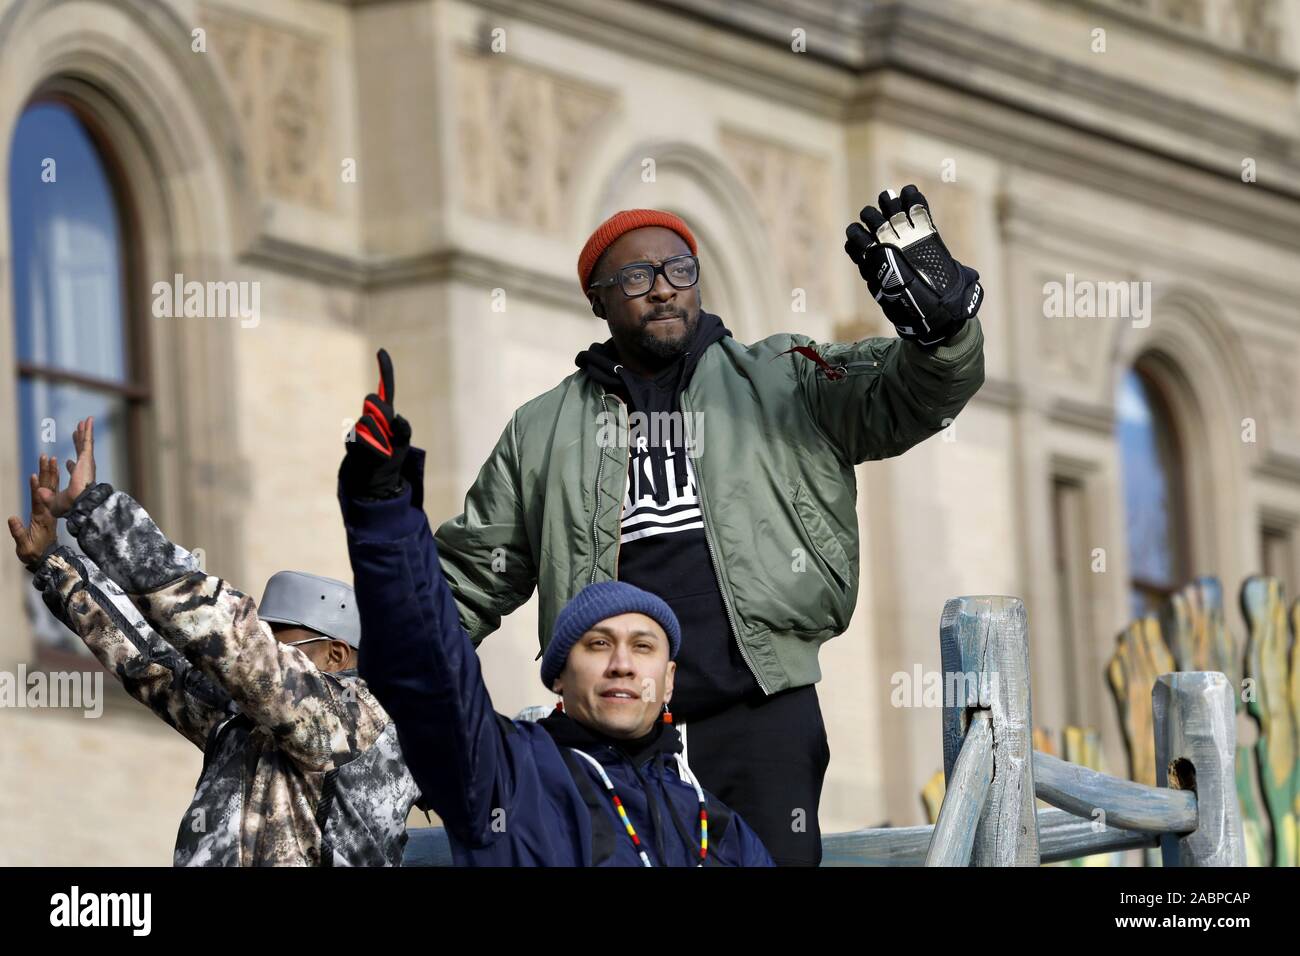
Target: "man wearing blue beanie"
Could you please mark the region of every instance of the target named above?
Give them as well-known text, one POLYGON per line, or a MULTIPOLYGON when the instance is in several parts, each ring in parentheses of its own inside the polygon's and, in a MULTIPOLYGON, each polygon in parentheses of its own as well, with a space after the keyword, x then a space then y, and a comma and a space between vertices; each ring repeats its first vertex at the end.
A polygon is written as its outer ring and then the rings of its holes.
POLYGON ((662 698, 665 712, 672 693, 677 656, 681 641, 678 619, 666 603, 653 594, 623 582, 609 581, 586 586, 557 616, 554 639, 547 647, 540 672, 544 686, 564 698, 563 713, 618 739, 635 738, 652 730, 660 710, 656 702, 662 698), (608 666, 606 638, 626 628, 639 635, 641 643, 633 645, 633 653, 646 652, 661 631, 668 645, 664 675, 640 673, 632 680, 622 677, 603 682, 594 675, 580 683, 588 693, 577 694, 578 673, 608 666), (660 625, 656 628, 646 626, 648 622, 660 625))
POLYGON ((422 505, 424 451, 411 447, 395 449, 388 436, 409 432, 409 425, 391 414, 391 366, 378 398, 356 429, 371 436, 350 444, 340 475, 340 494, 362 632, 359 672, 395 722, 402 752, 428 806, 440 815, 458 865, 571 866, 772 866, 762 842, 740 817, 702 788, 682 758, 680 740, 668 712, 681 637, 678 619, 663 599, 630 584, 612 581, 588 585, 560 610, 540 668, 542 681, 563 703, 538 722, 514 721, 495 713, 470 636, 461 625, 455 600, 440 568, 436 544, 422 505))

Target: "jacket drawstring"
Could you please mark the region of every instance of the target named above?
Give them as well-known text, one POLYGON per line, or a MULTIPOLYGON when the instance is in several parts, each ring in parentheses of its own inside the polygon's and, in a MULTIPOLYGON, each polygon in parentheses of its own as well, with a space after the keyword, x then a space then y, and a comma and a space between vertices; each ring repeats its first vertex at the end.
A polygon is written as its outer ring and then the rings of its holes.
POLYGON ((662 865, 666 866, 670 864, 665 852, 663 837, 663 823, 658 801, 654 797, 650 787, 639 771, 634 762, 619 750, 614 748, 620 758, 628 763, 647 798, 647 805, 651 812, 654 831, 655 845, 662 865))
POLYGON ((664 761, 664 755, 661 751, 656 757, 660 772, 657 777, 660 791, 673 824, 687 849, 688 858, 694 847, 694 841, 689 831, 680 820, 673 808, 672 801, 664 781, 667 771, 664 761))
MULTIPOLYGON (((676 490, 679 496, 687 485, 686 444, 689 438, 685 421, 683 421, 681 432, 683 445, 674 448, 675 466, 675 482, 676 490)), ((674 390, 670 410, 675 413, 681 413, 681 396, 685 389, 684 384, 684 363, 689 360, 690 351, 683 355, 683 372, 679 377, 677 384, 674 390)))

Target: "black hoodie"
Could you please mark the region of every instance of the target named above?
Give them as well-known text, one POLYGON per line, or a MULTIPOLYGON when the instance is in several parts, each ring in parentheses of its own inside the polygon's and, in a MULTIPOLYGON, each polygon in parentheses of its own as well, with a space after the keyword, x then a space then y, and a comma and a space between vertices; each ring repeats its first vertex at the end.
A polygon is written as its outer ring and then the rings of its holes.
MULTIPOLYGON (((656 444, 652 430, 643 445, 630 447, 628 489, 624 504, 622 535, 616 577, 660 596, 671 606, 681 625, 683 641, 677 664, 676 684, 671 707, 680 720, 689 721, 717 712, 746 697, 763 695, 740 653, 725 610, 707 545, 695 487, 694 469, 684 449, 671 445, 671 433, 656 444)), ((614 340, 594 344, 576 357, 576 364, 596 382, 629 403, 629 412, 657 413, 681 411, 680 397, 690 381, 699 359, 710 346, 731 334, 716 315, 701 311, 695 335, 683 355, 652 378, 642 378, 621 365, 614 340)))

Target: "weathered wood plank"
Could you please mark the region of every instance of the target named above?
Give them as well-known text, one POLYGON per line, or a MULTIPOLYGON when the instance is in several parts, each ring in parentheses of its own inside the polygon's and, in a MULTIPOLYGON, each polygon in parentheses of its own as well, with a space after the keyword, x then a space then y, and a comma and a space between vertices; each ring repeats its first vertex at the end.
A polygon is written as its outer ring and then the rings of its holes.
POLYGON ((925 866, 969 866, 976 832, 993 777, 993 746, 990 711, 979 711, 974 714, 943 799, 925 862, 925 866))
MULTIPOLYGON (((1059 809, 1048 807, 1037 811, 1037 822, 1042 863, 1051 863, 1104 853, 1158 846, 1159 836, 1143 831, 1128 831, 1114 826, 1104 827, 1059 809)), ((924 864, 934 827, 928 825, 896 828, 873 828, 823 835, 823 866, 918 866, 924 864)))
POLYGON ((1044 863, 1058 862, 1131 849, 1155 848, 1159 845, 1159 835, 1143 831, 1131 831, 1113 826, 1101 826, 1095 821, 1081 818, 1058 808, 1047 808, 1038 811, 1041 856, 1044 863))
MULTIPOLYGON (((1158 846, 1159 836, 1141 831, 1128 831, 1115 827, 1100 827, 1093 822, 1055 808, 1044 808, 1037 812, 1042 863, 1052 863, 1103 853, 1158 846)), ((918 866, 924 862, 933 825, 901 828, 869 829, 826 835, 823 839, 823 866, 918 866)))
POLYGON ((1036 795, 1052 805, 1085 819, 1096 819, 1105 824, 1130 830, 1183 833, 1193 831, 1197 825, 1196 794, 1189 792, 1146 786, 1063 761, 1049 754, 1034 752, 1034 778, 1036 795))
MULTIPOLYGON (((1103 764, 1100 733, 1095 729, 1070 725, 1064 728, 1063 735, 1062 758, 1071 763, 1104 773, 1107 769, 1103 764)), ((1104 867, 1125 865, 1121 853, 1109 853, 1107 854, 1094 854, 1067 861, 1069 865, 1079 867, 1104 867)), ((1055 755, 1055 751, 1046 751, 1055 755)))
POLYGON ((1195 792, 1197 799, 1197 827, 1190 834, 1166 834, 1160 839, 1164 866, 1244 866, 1246 862, 1244 837, 1234 778, 1236 731, 1232 697, 1233 690, 1224 674, 1217 672, 1179 672, 1159 676, 1152 693, 1154 717, 1157 785, 1195 792))
POLYGON ((971 860, 973 866, 1039 865, 1031 750, 1032 729, 1028 655, 1027 617, 1021 600, 1004 596, 965 596, 946 601, 941 623, 941 649, 945 692, 943 730, 945 773, 949 781, 967 729, 969 706, 991 711, 995 774, 977 830, 971 860))
POLYGON ((934 829, 933 825, 904 827, 872 828, 823 835, 823 851, 822 866, 920 866, 924 864, 934 829))

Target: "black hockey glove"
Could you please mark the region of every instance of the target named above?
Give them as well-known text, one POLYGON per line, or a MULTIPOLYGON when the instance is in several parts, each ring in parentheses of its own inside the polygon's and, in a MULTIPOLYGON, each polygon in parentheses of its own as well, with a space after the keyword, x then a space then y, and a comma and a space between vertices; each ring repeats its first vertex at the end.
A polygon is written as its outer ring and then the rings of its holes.
POLYGON ((977 272, 954 259, 938 234, 925 199, 915 185, 907 185, 899 197, 890 189, 879 195, 880 210, 868 205, 860 211, 861 222, 847 226, 847 241, 844 247, 899 336, 930 350, 951 339, 978 310, 984 297, 977 272))

